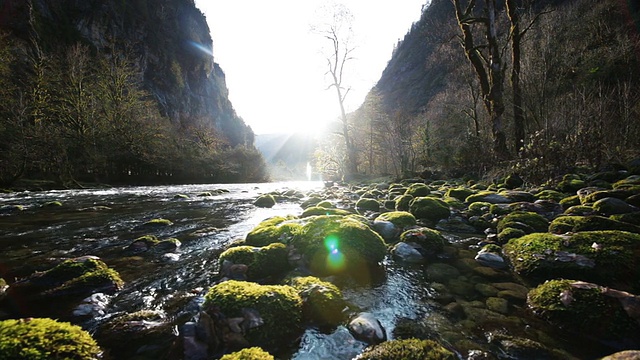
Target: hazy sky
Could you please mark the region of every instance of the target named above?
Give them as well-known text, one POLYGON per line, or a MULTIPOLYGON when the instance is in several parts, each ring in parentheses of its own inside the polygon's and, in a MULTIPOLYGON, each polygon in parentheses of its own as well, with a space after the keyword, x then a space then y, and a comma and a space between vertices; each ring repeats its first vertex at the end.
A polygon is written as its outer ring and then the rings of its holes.
MULTIPOLYGON (((196 0, 196 4, 206 16, 212 33, 214 59, 222 68, 225 73, 230 99, 236 111, 257 134, 299 131, 316 131, 323 125, 339 117, 339 109, 334 88, 326 90, 330 83, 326 73, 327 67, 322 48, 329 41, 310 31, 312 24, 317 23, 318 8, 330 2, 326 0, 196 0)), ((422 5, 428 0, 342 0, 343 4, 350 10, 354 17, 353 30, 355 41, 354 60, 347 63, 346 72, 351 90, 346 99, 347 111, 358 109, 368 91, 374 86, 391 56, 395 44, 406 34, 413 22, 419 20, 422 5)))

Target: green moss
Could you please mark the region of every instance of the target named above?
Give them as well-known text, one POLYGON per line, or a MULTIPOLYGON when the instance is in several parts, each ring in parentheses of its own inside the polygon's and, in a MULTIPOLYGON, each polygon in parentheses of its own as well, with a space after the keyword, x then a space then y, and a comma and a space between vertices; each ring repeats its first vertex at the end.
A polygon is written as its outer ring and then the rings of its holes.
POLYGON ((320 197, 316 196, 311 196, 306 200, 301 203, 301 207, 304 209, 309 208, 307 207, 315 206, 324 200, 320 197))
POLYGON ((261 285, 249 282, 229 280, 218 284, 212 287, 205 296, 204 309, 216 307, 228 318, 241 317, 243 308, 255 309, 263 319, 264 324, 258 327, 247 330, 245 337, 252 346, 258 346, 268 349, 277 347, 280 341, 285 344, 298 334, 302 313, 302 300, 293 287, 284 285, 261 285))
POLYGON ((313 217, 304 225, 292 240, 292 245, 309 261, 312 271, 316 274, 331 274, 346 271, 356 270, 362 266, 376 264, 382 260, 386 254, 386 244, 382 238, 365 224, 352 218, 331 215, 313 217))
POLYGON ((552 190, 543 190, 535 194, 535 198, 539 200, 552 200, 558 202, 567 197, 567 195, 558 191, 552 190))
POLYGON ((254 205, 258 207, 269 208, 273 207, 276 203, 276 200, 274 196, 270 194, 266 194, 259 196, 253 203, 254 205))
POLYGON ((148 221, 143 224, 144 227, 157 227, 170 226, 174 224, 171 221, 167 219, 157 218, 158 219, 153 219, 148 221))
POLYGON ((335 207, 330 201, 324 200, 315 205, 315 206, 323 208, 335 208, 335 207))
POLYGON ((160 241, 158 237, 154 235, 145 235, 134 239, 133 243, 140 242, 142 242, 149 247, 151 247, 157 245, 160 241))
POLYGON ((349 211, 341 209, 332 209, 314 206, 306 208, 300 216, 300 218, 304 218, 312 216, 329 215, 338 215, 343 216, 351 214, 349 211))
POLYGON ((508 256, 515 271, 520 274, 538 279, 565 278, 574 278, 586 281, 591 281, 618 288, 637 290, 640 286, 640 259, 637 255, 640 251, 640 235, 621 231, 586 231, 567 236, 537 233, 510 240, 503 248, 503 253, 508 256))
POLYGON ((416 218, 411 213, 404 211, 393 211, 391 212, 384 213, 378 216, 375 220, 389 221, 398 227, 403 228, 416 225, 416 218))
POLYGON ((61 207, 63 205, 62 202, 58 201, 50 201, 43 204, 42 207, 61 207))
POLYGON ((79 360, 98 359, 101 352, 95 341, 88 333, 78 326, 45 318, 37 318, 33 319, 0 321, 0 360, 37 360, 60 359, 75 359, 79 360))
POLYGON ((297 277, 290 280, 290 285, 296 289, 303 301, 303 313, 305 318, 321 325, 336 325, 340 323, 344 320, 343 310, 345 309, 346 305, 341 292, 336 286, 328 282, 323 281, 316 277, 297 277))
POLYGON ((409 186, 405 192, 405 195, 410 195, 414 197, 423 197, 429 195, 431 191, 430 190, 429 186, 423 183, 414 183, 409 186))
POLYGON ((260 223, 247 234, 245 240, 247 245, 256 246, 265 246, 277 242, 287 244, 290 240, 300 228, 300 224, 293 222, 288 222, 288 220, 292 220, 296 218, 292 216, 285 217, 277 216, 265 220, 260 223))
POLYGON ((387 341, 368 349, 355 359, 362 360, 422 360, 426 359, 433 360, 452 360, 457 359, 456 355, 436 342, 431 340, 406 339, 402 340, 395 340, 387 341))
POLYGON ((593 208, 591 206, 581 205, 576 205, 570 207, 565 210, 563 214, 565 215, 584 216, 588 215, 592 215, 594 212, 593 208))
POLYGON ((79 261, 73 259, 64 261, 53 268, 43 273, 39 279, 42 283, 51 284, 50 288, 45 290, 45 293, 53 294, 60 293, 84 293, 93 288, 97 288, 108 287, 111 292, 115 291, 120 289, 124 283, 116 271, 108 267, 102 260, 90 258, 79 261))
POLYGON ((569 232, 575 232, 601 230, 616 230, 640 233, 640 227, 635 225, 605 217, 593 215, 595 216, 561 216, 554 219, 549 226, 549 232, 556 234, 561 234, 569 232))
POLYGON ((286 246, 281 243, 273 243, 265 247, 242 246, 233 247, 224 251, 219 258, 219 263, 223 263, 226 260, 230 261, 235 264, 243 264, 248 266, 247 276, 249 280, 256 280, 271 276, 282 274, 290 269, 288 261, 288 252, 286 246))
POLYGON ((521 237, 527 234, 526 233, 526 232, 521 229, 519 229, 507 227, 498 233, 498 238, 499 242, 503 244, 508 242, 509 240, 521 237))
POLYGON ((473 202, 469 204, 468 211, 470 215, 483 215, 489 213, 490 209, 491 203, 478 201, 479 202, 473 202))
POLYGON ((605 295, 606 290, 592 284, 579 286, 575 280, 551 280, 529 291, 527 302, 531 310, 537 315, 556 325, 571 331, 579 333, 587 332, 591 335, 599 338, 619 340, 631 334, 637 334, 640 329, 637 322, 628 316, 622 307, 618 299, 605 295))
POLYGON ((410 209, 410 205, 411 201, 415 198, 411 195, 401 195, 395 199, 395 210, 398 211, 407 211, 410 209))
POLYGON ((494 191, 485 190, 487 191, 481 191, 475 194, 469 196, 465 199, 465 203, 469 203, 469 204, 477 202, 487 202, 488 198, 499 195, 494 191))
POLYGON ((230 354, 227 354, 221 357, 220 360, 274 360, 274 357, 272 355, 258 347, 253 347, 249 348, 246 348, 230 354))
POLYGON ((622 188, 627 188, 631 187, 640 186, 640 176, 636 175, 634 175, 618 181, 611 186, 615 189, 622 188))
POLYGON ((465 199, 477 192, 468 188, 463 187, 459 187, 457 188, 451 188, 446 191, 445 196, 448 197, 452 197, 457 199, 461 201, 465 201, 465 199))
POLYGON ((508 205, 504 204, 491 204, 489 208, 489 213, 495 215, 501 216, 502 215, 506 215, 514 211, 508 205))
POLYGON ((421 246, 425 255, 434 255, 441 252, 447 242, 446 240, 439 231, 425 227, 420 228, 411 229, 402 233, 399 241, 407 243, 413 242, 421 246))
POLYGON ((360 210, 379 211, 380 209, 380 203, 376 200, 371 198, 367 198, 361 197, 356 203, 356 208, 360 210))
POLYGON ((610 219, 627 223, 640 227, 640 212, 632 212, 634 213, 618 214, 610 216, 610 219))
POLYGON ((430 220, 435 222, 439 220, 448 218, 450 215, 450 211, 448 205, 443 201, 439 199, 428 197, 419 197, 411 200, 409 211, 417 218, 430 220))
POLYGON ((638 189, 628 188, 620 188, 613 190, 605 190, 592 192, 585 196, 581 198, 582 205, 592 204, 599 200, 609 197, 616 198, 622 200, 624 200, 629 197, 640 192, 640 186, 637 186, 638 189))
POLYGON ((524 224, 535 232, 547 232, 549 227, 549 223, 547 219, 537 213, 516 211, 507 215, 498 222, 497 230, 500 232, 507 228, 519 228, 524 231, 531 233, 527 229, 517 225, 520 224, 524 224))
POLYGON ((570 196, 563 199, 559 202, 563 207, 565 210, 573 206, 576 206, 581 205, 580 198, 578 195, 573 195, 575 196, 570 196))
POLYGON ((586 182, 584 180, 578 179, 572 178, 574 179, 566 179, 560 182, 557 187, 560 192, 567 193, 575 193, 586 186, 586 182))
POLYGON ((174 195, 173 199, 177 199, 175 200, 182 199, 189 199, 189 196, 185 194, 177 194, 175 195, 174 195))

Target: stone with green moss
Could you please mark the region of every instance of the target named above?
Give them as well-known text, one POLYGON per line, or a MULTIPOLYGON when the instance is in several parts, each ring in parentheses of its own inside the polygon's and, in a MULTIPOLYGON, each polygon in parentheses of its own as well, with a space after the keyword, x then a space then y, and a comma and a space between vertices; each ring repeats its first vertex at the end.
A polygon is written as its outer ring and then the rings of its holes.
POLYGON ((568 354, 560 350, 550 348, 537 341, 526 338, 512 336, 498 332, 492 332, 488 337, 489 343, 499 348, 501 354, 510 359, 534 359, 557 360, 563 360, 573 358, 568 354))
POLYGON ((639 208, 628 203, 624 200, 615 198, 607 197, 594 202, 592 206, 595 212, 602 215, 606 216, 629 213, 640 211, 639 208))
POLYGON ((568 235, 556 235, 545 233, 537 233, 510 240, 503 248, 503 253, 509 257, 514 271, 523 276, 535 279, 570 278, 591 281, 626 290, 640 291, 640 234, 636 234, 622 231, 586 231, 568 235))
POLYGON ((416 218, 428 220, 434 222, 450 217, 450 210, 447 204, 443 201, 439 199, 428 197, 417 197, 411 201, 409 210, 416 218))
POLYGON ((623 200, 633 195, 640 193, 640 186, 630 188, 620 188, 612 190, 602 190, 590 192, 585 195, 581 196, 581 202, 583 205, 588 204, 592 204, 600 200, 608 197, 623 200))
POLYGON ((189 198, 189 196, 185 194, 178 194, 174 195, 173 199, 178 200, 190 199, 189 198))
POLYGON ((578 216, 583 216, 594 215, 594 211, 592 207, 591 206, 583 205, 576 205, 570 207, 565 210, 563 214, 565 215, 578 216))
POLYGON ((561 216, 556 218, 550 223, 548 231, 555 234, 561 234, 569 232, 591 231, 600 230, 616 230, 640 233, 640 226, 635 225, 610 218, 592 215, 590 216, 561 216))
POLYGON ((354 359, 361 360, 422 360, 426 359, 435 360, 453 360, 457 359, 454 353, 448 350, 438 343, 432 340, 406 339, 401 340, 395 340, 387 341, 367 349, 354 359))
POLYGON ((232 247, 224 251, 219 258, 219 263, 222 264, 227 260, 233 264, 243 264, 249 266, 246 275, 249 280, 255 280, 262 279, 267 277, 280 275, 291 269, 288 260, 288 253, 286 245, 277 242, 263 247, 243 246, 232 247))
POLYGON ((515 211, 507 215, 498 222, 497 230, 500 232, 507 228, 514 228, 523 230, 527 233, 538 232, 547 232, 549 225, 549 221, 539 214, 532 212, 515 211))
POLYGON ((512 201, 508 198, 502 195, 501 195, 494 191, 481 191, 477 193, 472 195, 471 195, 465 199, 465 202, 469 204, 477 202, 482 202, 494 204, 503 203, 511 203, 512 201))
POLYGON ((162 227, 174 225, 172 224, 174 223, 167 219, 159 218, 155 218, 157 219, 152 219, 142 224, 143 227, 150 228, 162 227))
POLYGON ((300 218, 304 218, 312 216, 329 215, 336 215, 343 216, 351 214, 351 212, 343 209, 331 208, 326 208, 314 206, 306 208, 300 216, 300 218))
POLYGON ((265 208, 270 208, 276 205, 276 201, 275 197, 271 194, 265 194, 260 196, 253 202, 254 206, 265 208))
POLYGON ((521 229, 519 229, 507 227, 500 231, 497 236, 500 243, 503 244, 507 243, 509 240, 521 237, 527 234, 526 232, 521 229))
POLYGON ((624 292, 602 287, 598 285, 572 280, 552 280, 540 285, 529 292, 527 302, 530 310, 536 315, 566 330, 586 335, 591 338, 606 340, 614 340, 623 342, 631 337, 637 342, 640 328, 636 313, 636 320, 625 310, 624 302, 638 301, 637 297, 624 292))
POLYGON ((445 196, 448 197, 452 197, 457 199, 461 201, 465 201, 465 199, 472 195, 476 193, 477 192, 473 190, 465 187, 458 187, 456 188, 450 188, 446 191, 445 196))
POLYGON ((327 200, 323 200, 315 205, 315 206, 323 208, 335 208, 335 205, 329 201, 327 200))
POLYGON ((58 201, 49 201, 42 204, 42 207, 61 207, 63 205, 62 202, 58 201))
POLYGON ((560 192, 555 190, 546 189, 541 191, 534 195, 537 200, 552 200, 556 202, 560 202, 563 199, 569 196, 569 195, 560 192))
POLYGON ((386 245, 382 237, 365 224, 353 218, 333 215, 310 217, 290 243, 304 256, 314 274, 321 275, 336 274, 344 272, 362 271, 362 267, 378 264, 386 254, 386 245))
POLYGON ((478 201, 478 202, 469 203, 468 212, 471 215, 478 215, 476 216, 483 215, 489 213, 491 205, 493 205, 491 203, 478 201))
POLYGON ((575 193, 586 186, 586 182, 579 178, 572 177, 570 178, 565 175, 565 178, 559 183, 557 187, 560 192, 565 193, 575 193))
POLYGON ((610 216, 610 219, 627 223, 638 226, 640 227, 640 211, 636 212, 635 212, 623 214, 619 214, 610 216))
POLYGON ((0 359, 7 360, 41 360, 58 359, 85 360, 98 359, 102 352, 91 335, 80 327, 66 322, 60 322, 47 318, 31 318, 33 319, 9 320, 0 321, 0 359))
POLYGON ((301 226, 300 224, 294 221, 296 218, 292 216, 283 217, 281 216, 274 216, 276 217, 269 218, 261 222, 246 235, 245 241, 247 245, 256 246, 265 246, 277 242, 286 244, 290 241, 301 226))
POLYGON ((618 181, 617 181, 611 185, 614 189, 625 188, 640 186, 640 176, 638 175, 633 175, 618 181))
POLYGON ((576 206, 581 205, 580 197, 577 195, 572 195, 574 196, 570 196, 563 199, 559 202, 565 210, 573 206, 576 206))
POLYGON ((400 241, 406 243, 415 243, 421 248, 421 252, 424 256, 433 257, 442 251, 447 241, 438 230, 425 227, 411 229, 402 233, 400 237, 400 241))
POLYGON ((429 186, 423 183, 414 183, 409 186, 405 192, 405 195, 410 195, 414 197, 423 197, 429 195, 431 192, 429 186))
POLYGON ((343 311, 347 306, 344 300, 341 292, 334 284, 321 280, 316 277, 309 276, 307 277, 296 277, 290 280, 290 285, 296 289, 303 301, 303 312, 304 318, 320 325, 328 325, 333 326, 337 325, 343 321, 345 317, 343 311))
POLYGON ((300 327, 302 316, 302 300, 294 288, 286 285, 261 285, 250 282, 230 280, 218 284, 212 287, 205 296, 204 308, 222 312, 226 318, 243 317, 243 309, 253 309, 259 314, 263 321, 263 325, 247 329, 244 335, 251 346, 259 346, 268 350, 287 344, 300 333, 300 327))
POLYGON ((371 211, 375 211, 376 212, 380 210, 380 202, 372 198, 368 198, 362 197, 356 203, 356 208, 359 210, 371 211))
POLYGON ((274 360, 273 356, 259 347, 250 347, 252 348, 247 348, 222 356, 219 360, 274 360))
POLYGON ((491 204, 489 208, 489 213, 493 215, 499 216, 506 215, 514 211, 509 205, 510 204, 491 204))
POLYGON ((392 211, 381 214, 374 220, 388 221, 400 228, 404 228, 416 225, 416 219, 413 214, 405 211, 392 211))
POLYGON ((100 344, 109 349, 110 356, 114 358, 126 358, 133 354, 146 358, 160 358, 169 351, 171 344, 175 341, 174 328, 174 324, 168 321, 163 313, 159 311, 147 310, 141 310, 130 313, 125 313, 118 316, 111 317, 99 326, 95 335, 100 344))
POLYGON ((402 195, 397 197, 394 201, 395 201, 395 210, 398 211, 407 211, 410 209, 410 205, 411 201, 415 198, 411 195, 402 195))

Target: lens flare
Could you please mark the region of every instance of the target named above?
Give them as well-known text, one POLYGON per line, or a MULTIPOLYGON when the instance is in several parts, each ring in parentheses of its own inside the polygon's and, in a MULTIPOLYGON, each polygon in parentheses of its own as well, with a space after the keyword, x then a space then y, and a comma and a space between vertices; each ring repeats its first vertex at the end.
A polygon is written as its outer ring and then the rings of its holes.
POLYGON ((329 270, 337 272, 341 271, 345 266, 345 259, 344 254, 340 250, 339 245, 340 239, 334 235, 330 235, 324 239, 324 244, 328 253, 326 261, 326 265, 329 270))

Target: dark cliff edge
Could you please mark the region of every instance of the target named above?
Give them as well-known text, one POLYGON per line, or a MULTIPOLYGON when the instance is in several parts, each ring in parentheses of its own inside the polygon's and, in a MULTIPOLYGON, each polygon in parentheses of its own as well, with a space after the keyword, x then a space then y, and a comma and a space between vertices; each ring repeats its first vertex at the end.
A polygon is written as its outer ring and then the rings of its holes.
POLYGON ((118 1, 86 0, 0 0, 0 29, 27 42, 34 35, 39 37, 40 43, 52 48, 81 42, 98 51, 108 52, 112 48, 131 54, 144 75, 144 86, 156 99, 160 112, 171 119, 173 123, 182 126, 198 123, 212 127, 223 136, 231 146, 242 145, 253 146, 254 136, 253 132, 236 113, 229 99, 223 70, 214 61, 212 53, 213 44, 205 17, 192 0, 153 0, 118 1), (36 19, 37 26, 30 25, 30 19, 36 19), (29 2, 34 6, 30 9, 29 2))

